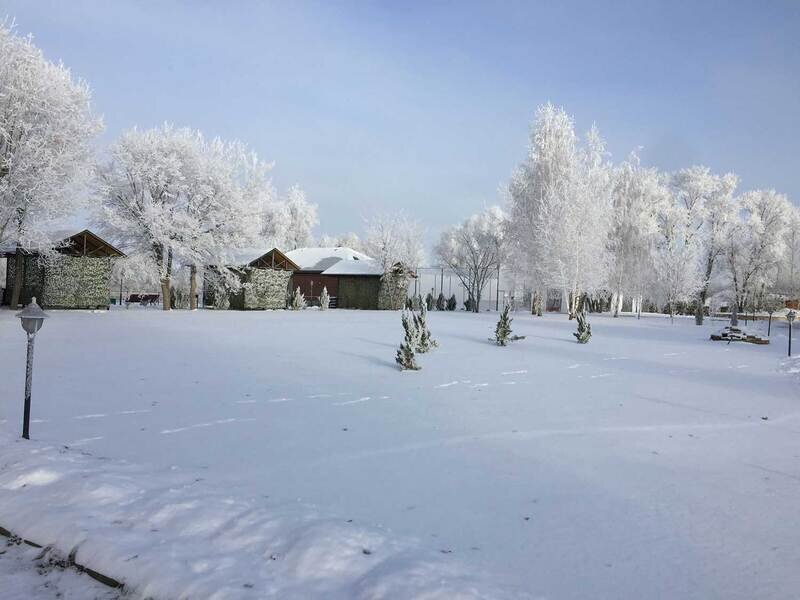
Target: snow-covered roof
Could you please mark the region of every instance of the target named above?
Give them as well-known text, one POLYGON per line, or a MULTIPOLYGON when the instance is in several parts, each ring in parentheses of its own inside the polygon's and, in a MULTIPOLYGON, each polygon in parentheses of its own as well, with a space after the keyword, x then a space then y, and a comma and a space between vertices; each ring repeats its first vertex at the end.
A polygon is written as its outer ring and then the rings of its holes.
POLYGON ((382 275, 384 271, 381 264, 377 261, 373 259, 365 260, 339 260, 321 273, 327 275, 382 275))
MULTIPOLYGON (((304 271, 311 271, 324 272, 327 274, 345 274, 329 272, 329 269, 340 262, 348 262, 370 261, 374 262, 374 259, 362 253, 347 247, 324 247, 322 248, 300 248, 287 252, 286 256, 296 264, 304 271)), ((360 273, 349 273, 352 274, 376 274, 374 273, 360 273)))
MULTIPOLYGON (((69 249, 77 245, 84 244, 83 248, 86 249, 84 238, 88 238, 92 252, 86 255, 94 254, 96 257, 99 248, 102 256, 126 256, 123 252, 88 229, 78 231, 64 229, 47 232, 43 239, 29 242, 23 244, 23 254, 36 254, 49 251, 53 248, 69 253, 69 249), (46 243, 44 239, 52 241, 52 244, 46 243)), ((0 245, 0 257, 13 256, 16 252, 17 245, 15 241, 9 240, 0 245)))

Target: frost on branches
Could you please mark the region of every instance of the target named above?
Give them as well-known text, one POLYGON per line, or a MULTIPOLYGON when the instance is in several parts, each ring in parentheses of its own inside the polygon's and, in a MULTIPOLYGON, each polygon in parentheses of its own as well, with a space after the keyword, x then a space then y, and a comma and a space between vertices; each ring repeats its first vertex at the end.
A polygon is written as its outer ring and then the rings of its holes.
POLYGON ((296 311, 304 309, 306 306, 306 302, 304 296, 301 291, 299 285, 294 292, 291 304, 291 308, 296 311))
POLYGON ((578 343, 582 344, 586 344, 592 336, 591 325, 588 323, 585 312, 582 311, 577 314, 577 332, 572 333, 576 338, 578 343))
POLYGON ((454 272, 468 293, 469 309, 473 312, 479 312, 481 297, 486 284, 496 272, 502 258, 504 244, 505 218, 500 207, 492 207, 479 214, 474 215, 459 225, 450 228, 442 233, 440 241, 435 250, 437 257, 454 272))
POLYGON ((320 310, 328 310, 330 303, 330 297, 327 290, 327 287, 324 286, 319 298, 320 304, 320 310))
POLYGON ((405 309, 402 313, 401 318, 404 331, 404 339, 397 352, 395 360, 402 370, 419 370, 420 368, 416 361, 415 354, 415 349, 418 344, 418 338, 419 336, 412 317, 405 309))
POLYGON ((598 291, 605 285, 607 277, 607 241, 610 222, 612 190, 611 168, 606 159, 605 144, 594 127, 589 131, 582 146, 578 144, 572 119, 565 111, 550 104, 539 106, 530 137, 528 156, 515 172, 509 185, 509 206, 508 245, 512 267, 538 292, 540 298, 546 297, 546 288, 561 288, 568 293, 570 317, 576 314, 578 301, 582 294, 598 291))
POLYGON ((225 267, 231 263, 231 249, 253 245, 263 227, 263 205, 271 201, 272 190, 267 175, 269 168, 239 143, 225 143, 218 139, 207 141, 199 131, 164 126, 144 131, 135 129, 125 132, 110 150, 110 160, 100 171, 100 189, 103 200, 98 219, 104 230, 132 253, 147 256, 147 265, 160 280, 163 308, 169 311, 173 276, 178 266, 189 267, 191 307, 196 307, 197 273, 200 267, 213 264, 218 285, 238 285, 238 278, 225 267))
POLYGON ((426 353, 438 346, 438 342, 433 337, 427 325, 427 309, 425 304, 422 303, 419 314, 411 313, 414 327, 416 331, 416 351, 420 353, 426 353))
POLYGON ((86 194, 80 188, 90 179, 92 155, 91 141, 102 129, 101 120, 90 113, 90 89, 84 82, 74 80, 69 70, 62 65, 49 62, 32 42, 30 37, 20 37, 5 24, 0 23, 0 163, 0 243, 11 241, 17 246, 17 277, 14 282, 11 301, 12 306, 18 305, 22 282, 22 252, 33 247, 47 254, 56 242, 51 233, 54 223, 69 217, 81 206, 86 194))
POLYGON ((384 270, 388 271, 392 266, 399 262, 411 268, 415 268, 424 261, 424 247, 422 229, 419 223, 409 218, 402 213, 392 215, 380 215, 368 221, 366 225, 366 235, 363 245, 363 251, 380 262, 384 270))

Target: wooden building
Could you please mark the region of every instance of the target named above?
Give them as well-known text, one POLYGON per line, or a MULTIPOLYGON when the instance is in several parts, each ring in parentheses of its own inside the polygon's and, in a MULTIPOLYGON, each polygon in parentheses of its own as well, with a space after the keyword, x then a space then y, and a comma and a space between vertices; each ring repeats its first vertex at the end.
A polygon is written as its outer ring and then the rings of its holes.
POLYGON ((261 310, 286 308, 291 288, 290 284, 293 274, 300 268, 276 247, 269 251, 250 259, 257 252, 251 251, 240 252, 242 265, 231 268, 238 276, 242 285, 236 293, 230 293, 216 283, 218 273, 214 267, 207 267, 204 279, 204 306, 211 308, 228 308, 236 310, 261 310))
POLYGON ((309 304, 318 305, 322 288, 327 288, 331 301, 330 307, 358 309, 397 309, 402 308, 407 293, 408 279, 413 276, 412 272, 401 265, 396 265, 386 273, 379 262, 364 254, 346 247, 333 247, 331 248, 302 248, 287 252, 287 256, 301 268, 292 275, 292 292, 299 287, 309 304))
POLYGON ((25 306, 34 296, 41 306, 49 308, 108 308, 110 301, 110 282, 114 259, 126 256, 121 251, 87 229, 74 234, 66 236, 57 243, 55 252, 41 252, 34 248, 22 250, 18 256, 15 246, 0 248, 0 256, 7 259, 6 281, 2 304, 9 305, 12 299, 14 283, 19 268, 22 284, 19 303, 25 306))

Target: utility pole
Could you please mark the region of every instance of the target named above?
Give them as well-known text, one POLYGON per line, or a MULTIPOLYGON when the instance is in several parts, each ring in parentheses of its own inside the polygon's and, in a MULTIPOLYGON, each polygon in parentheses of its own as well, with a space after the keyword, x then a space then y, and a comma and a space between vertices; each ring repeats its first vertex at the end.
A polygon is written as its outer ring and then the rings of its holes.
POLYGON ((499 294, 500 272, 500 265, 498 262, 497 271, 496 293, 496 311, 499 311, 499 294))

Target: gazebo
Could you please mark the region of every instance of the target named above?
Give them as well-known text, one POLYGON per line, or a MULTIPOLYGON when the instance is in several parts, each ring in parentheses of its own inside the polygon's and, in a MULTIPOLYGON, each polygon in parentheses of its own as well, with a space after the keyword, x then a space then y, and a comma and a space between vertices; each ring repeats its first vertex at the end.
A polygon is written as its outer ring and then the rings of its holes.
POLYGON ((55 244, 55 252, 43 252, 36 248, 21 249, 18 254, 16 246, 0 246, 0 256, 7 259, 6 284, 2 304, 9 305, 12 298, 18 268, 22 270, 19 303, 25 305, 30 303, 32 297, 36 297, 40 305, 47 308, 85 309, 96 308, 108 308, 110 300, 110 284, 113 261, 126 255, 121 251, 86 228, 72 235, 66 235, 55 244))

